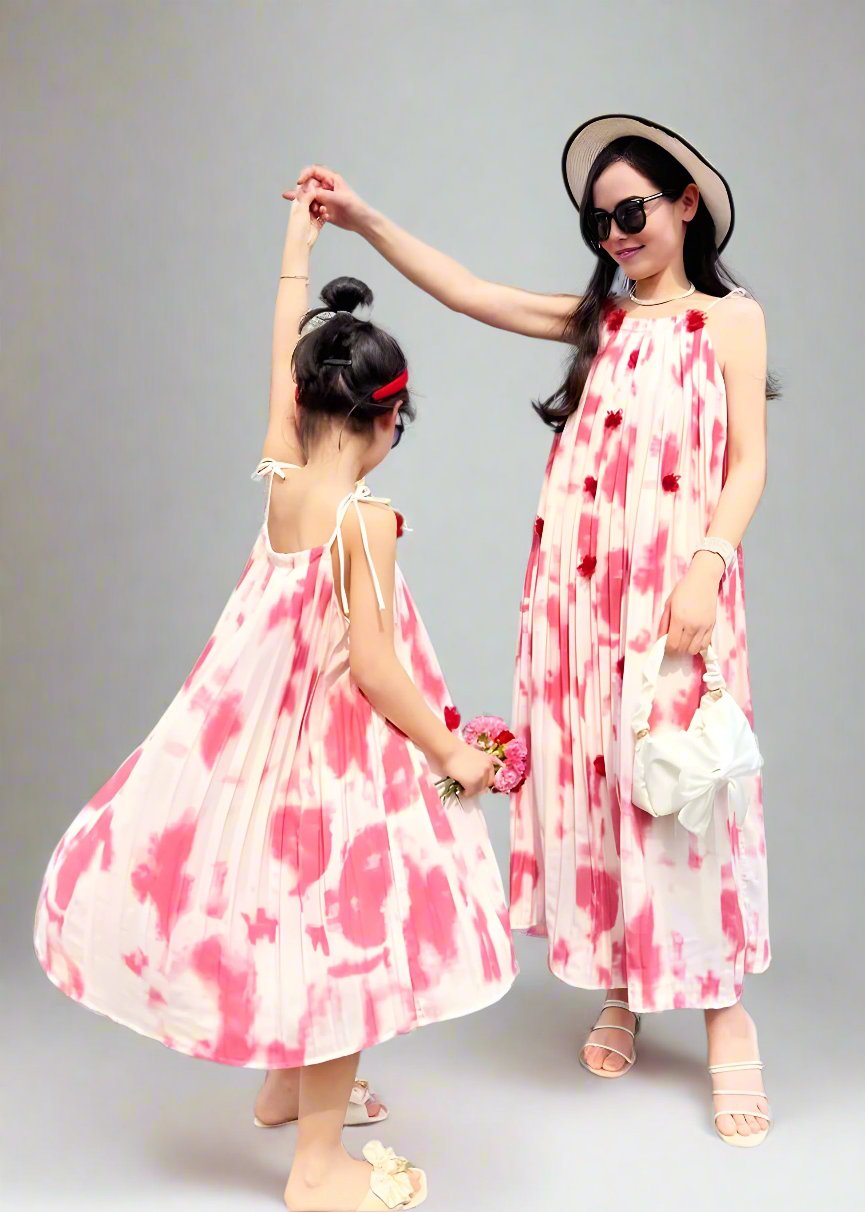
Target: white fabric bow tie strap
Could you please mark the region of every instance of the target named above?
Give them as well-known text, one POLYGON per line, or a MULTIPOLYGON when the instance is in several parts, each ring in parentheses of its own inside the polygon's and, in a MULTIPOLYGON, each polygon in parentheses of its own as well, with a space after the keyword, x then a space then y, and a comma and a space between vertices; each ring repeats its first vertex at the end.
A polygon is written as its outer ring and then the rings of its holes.
POLYGON ((331 543, 336 539, 339 554, 341 599, 344 613, 348 617, 349 608, 345 578, 345 554, 341 526, 348 510, 353 504, 357 515, 361 537, 376 596, 377 603, 380 611, 385 610, 385 603, 369 545, 366 527, 359 504, 360 501, 373 501, 390 506, 390 498, 376 497, 362 480, 340 503, 337 510, 336 528, 331 543))
POLYGON ((393 1148, 383 1146, 380 1141, 372 1141, 363 1147, 363 1156, 374 1167, 369 1181, 370 1189, 391 1210, 410 1202, 414 1195, 414 1190, 409 1171, 412 1165, 406 1158, 396 1155, 393 1148))
POLYGON ((281 479, 285 480, 285 469, 300 469, 298 465, 287 462, 279 461, 268 457, 261 460, 255 472, 252 473, 251 479, 256 480, 261 480, 268 474, 272 473, 278 475, 281 479))

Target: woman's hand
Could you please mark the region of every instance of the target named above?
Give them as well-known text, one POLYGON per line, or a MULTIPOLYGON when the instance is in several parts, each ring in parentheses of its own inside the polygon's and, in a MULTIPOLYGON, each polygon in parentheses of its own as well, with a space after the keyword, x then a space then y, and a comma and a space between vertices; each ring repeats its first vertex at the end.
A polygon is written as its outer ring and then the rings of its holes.
POLYGON ((298 189, 285 191, 283 196, 290 200, 296 199, 305 188, 312 191, 311 211, 313 216, 349 231, 358 231, 364 219, 370 212, 370 208, 350 187, 341 176, 325 166, 318 164, 305 167, 298 178, 298 189))
POLYGON ((446 775, 461 784, 467 797, 477 796, 492 787, 497 767, 491 756, 469 745, 459 737, 453 737, 454 743, 449 753, 445 755, 442 764, 446 775))
POLYGON ((724 571, 723 561, 713 552, 697 552, 688 571, 675 587, 666 602, 658 635, 668 634, 666 653, 674 655, 697 654, 705 650, 710 642, 716 621, 719 584, 724 571))
POLYGON ((292 205, 288 222, 287 239, 291 244, 311 249, 315 243, 325 223, 325 219, 318 209, 313 214, 313 207, 315 195, 315 183, 310 183, 292 194, 292 205))

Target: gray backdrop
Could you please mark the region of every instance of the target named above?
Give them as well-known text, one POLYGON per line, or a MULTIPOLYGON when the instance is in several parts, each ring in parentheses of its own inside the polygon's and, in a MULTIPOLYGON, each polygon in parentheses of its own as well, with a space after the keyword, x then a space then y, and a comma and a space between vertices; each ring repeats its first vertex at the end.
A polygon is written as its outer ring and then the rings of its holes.
MULTIPOLYGON (((712 1135, 701 1014, 689 1011, 647 1017, 638 1068, 624 1083, 595 1082, 575 1062, 599 998, 564 987, 546 972, 543 942, 518 936, 521 979, 493 1010, 406 1036, 365 1056, 361 1069, 391 1101, 392 1119, 375 1133, 429 1169, 432 1208, 515 1209, 536 1204, 763 1209, 773 1196, 790 1209, 844 1195, 861 1129, 862 797, 853 762, 862 738, 862 155, 863 6, 857 0, 502 3, 35 2, 3 2, 3 703, 4 1147, 15 1208, 262 1208, 278 1206, 294 1132, 254 1133, 249 1109, 260 1075, 184 1059, 75 1006, 50 986, 33 958, 30 934, 39 881, 53 846, 76 812, 155 722, 197 656, 243 564, 261 518, 262 486, 250 483, 266 424, 271 313, 287 211, 280 194, 309 159, 328 161, 379 208, 483 275, 534 289, 581 291, 591 266, 558 170, 564 138, 586 117, 611 110, 645 114, 682 131, 730 176, 739 217, 727 260, 767 311, 770 363, 784 381, 784 398, 771 406, 769 486, 746 540, 748 616, 758 733, 765 753, 774 961, 769 973, 746 983, 745 1002, 757 1019, 777 1128, 762 1150, 733 1153, 712 1135)), ((328 229, 314 252, 314 285, 348 271, 373 285, 378 320, 394 328, 410 356, 420 420, 372 483, 397 501, 414 528, 399 553, 462 711, 508 713, 519 594, 549 439, 527 402, 558 384, 564 350, 484 328, 447 311, 408 285, 357 237, 328 229)), ((491 798, 487 814, 502 868, 508 862, 505 805, 491 798)))

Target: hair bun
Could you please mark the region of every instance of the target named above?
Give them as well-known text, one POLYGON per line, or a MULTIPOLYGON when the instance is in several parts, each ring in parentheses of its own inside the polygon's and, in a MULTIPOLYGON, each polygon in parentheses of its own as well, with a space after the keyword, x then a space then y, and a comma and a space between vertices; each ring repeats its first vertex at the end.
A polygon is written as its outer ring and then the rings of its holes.
POLYGON ((373 293, 367 285, 358 279, 347 276, 343 276, 334 279, 327 283, 321 291, 320 297, 331 310, 353 312, 360 306, 371 306, 373 301, 373 293))

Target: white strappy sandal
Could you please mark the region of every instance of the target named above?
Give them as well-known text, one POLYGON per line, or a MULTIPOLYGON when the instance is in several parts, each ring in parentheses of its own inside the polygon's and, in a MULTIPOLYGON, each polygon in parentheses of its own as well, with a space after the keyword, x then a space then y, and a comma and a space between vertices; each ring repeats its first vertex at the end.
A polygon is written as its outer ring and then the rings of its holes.
POLYGON ((363 1147, 363 1156, 373 1167, 369 1182, 369 1191, 356 1212, 380 1212, 386 1210, 415 1208, 425 1201, 428 1193, 426 1175, 424 1171, 412 1165, 406 1158, 396 1155, 392 1148, 383 1146, 380 1141, 374 1140, 363 1147), (410 1173, 420 1175, 420 1184, 416 1192, 412 1185, 410 1173))
MULTIPOLYGON (((380 1122, 389 1117, 389 1111, 380 1098, 369 1089, 369 1082, 364 1079, 357 1079, 353 1085, 343 1126, 361 1126, 380 1122), (376 1116, 370 1116, 365 1108, 370 1101, 380 1103, 381 1109, 376 1116)), ((297 1117, 269 1123, 261 1120, 255 1114, 252 1121, 257 1128, 274 1128, 297 1122, 297 1117)))
POLYGON ((597 1077, 613 1079, 620 1077, 629 1072, 636 1059, 636 1037, 640 1028, 640 1015, 630 1009, 627 1002, 619 999, 607 999, 579 1055, 580 1064, 589 1072, 597 1077), (596 1047, 620 1056, 628 1063, 618 1070, 607 1070, 597 1069, 589 1065, 585 1058, 585 1052, 588 1047, 596 1047), (599 1029, 620 1031, 630 1036, 632 1043, 630 1055, 610 1045, 591 1042, 591 1035, 599 1029), (599 1022, 603 1012, 606 1008, 617 1008, 629 1011, 635 1017, 635 1029, 615 1024, 599 1022))
MULTIPOLYGON (((765 1139, 772 1125, 772 1115, 749 1108, 736 1107, 715 1112, 713 1121, 716 1133, 724 1143, 737 1147, 754 1147, 760 1145, 765 1139), (766 1129, 760 1132, 743 1135, 737 1132, 727 1136, 718 1129, 717 1122, 721 1115, 747 1115, 766 1121, 767 1125, 766 1129)), ((710 1074, 750 1070, 762 1070, 764 1066, 760 1060, 717 1064, 708 1066, 708 1070, 710 1074)), ((768 1101, 765 1091, 734 1089, 712 1089, 713 1098, 721 1095, 750 1096, 768 1101)))

